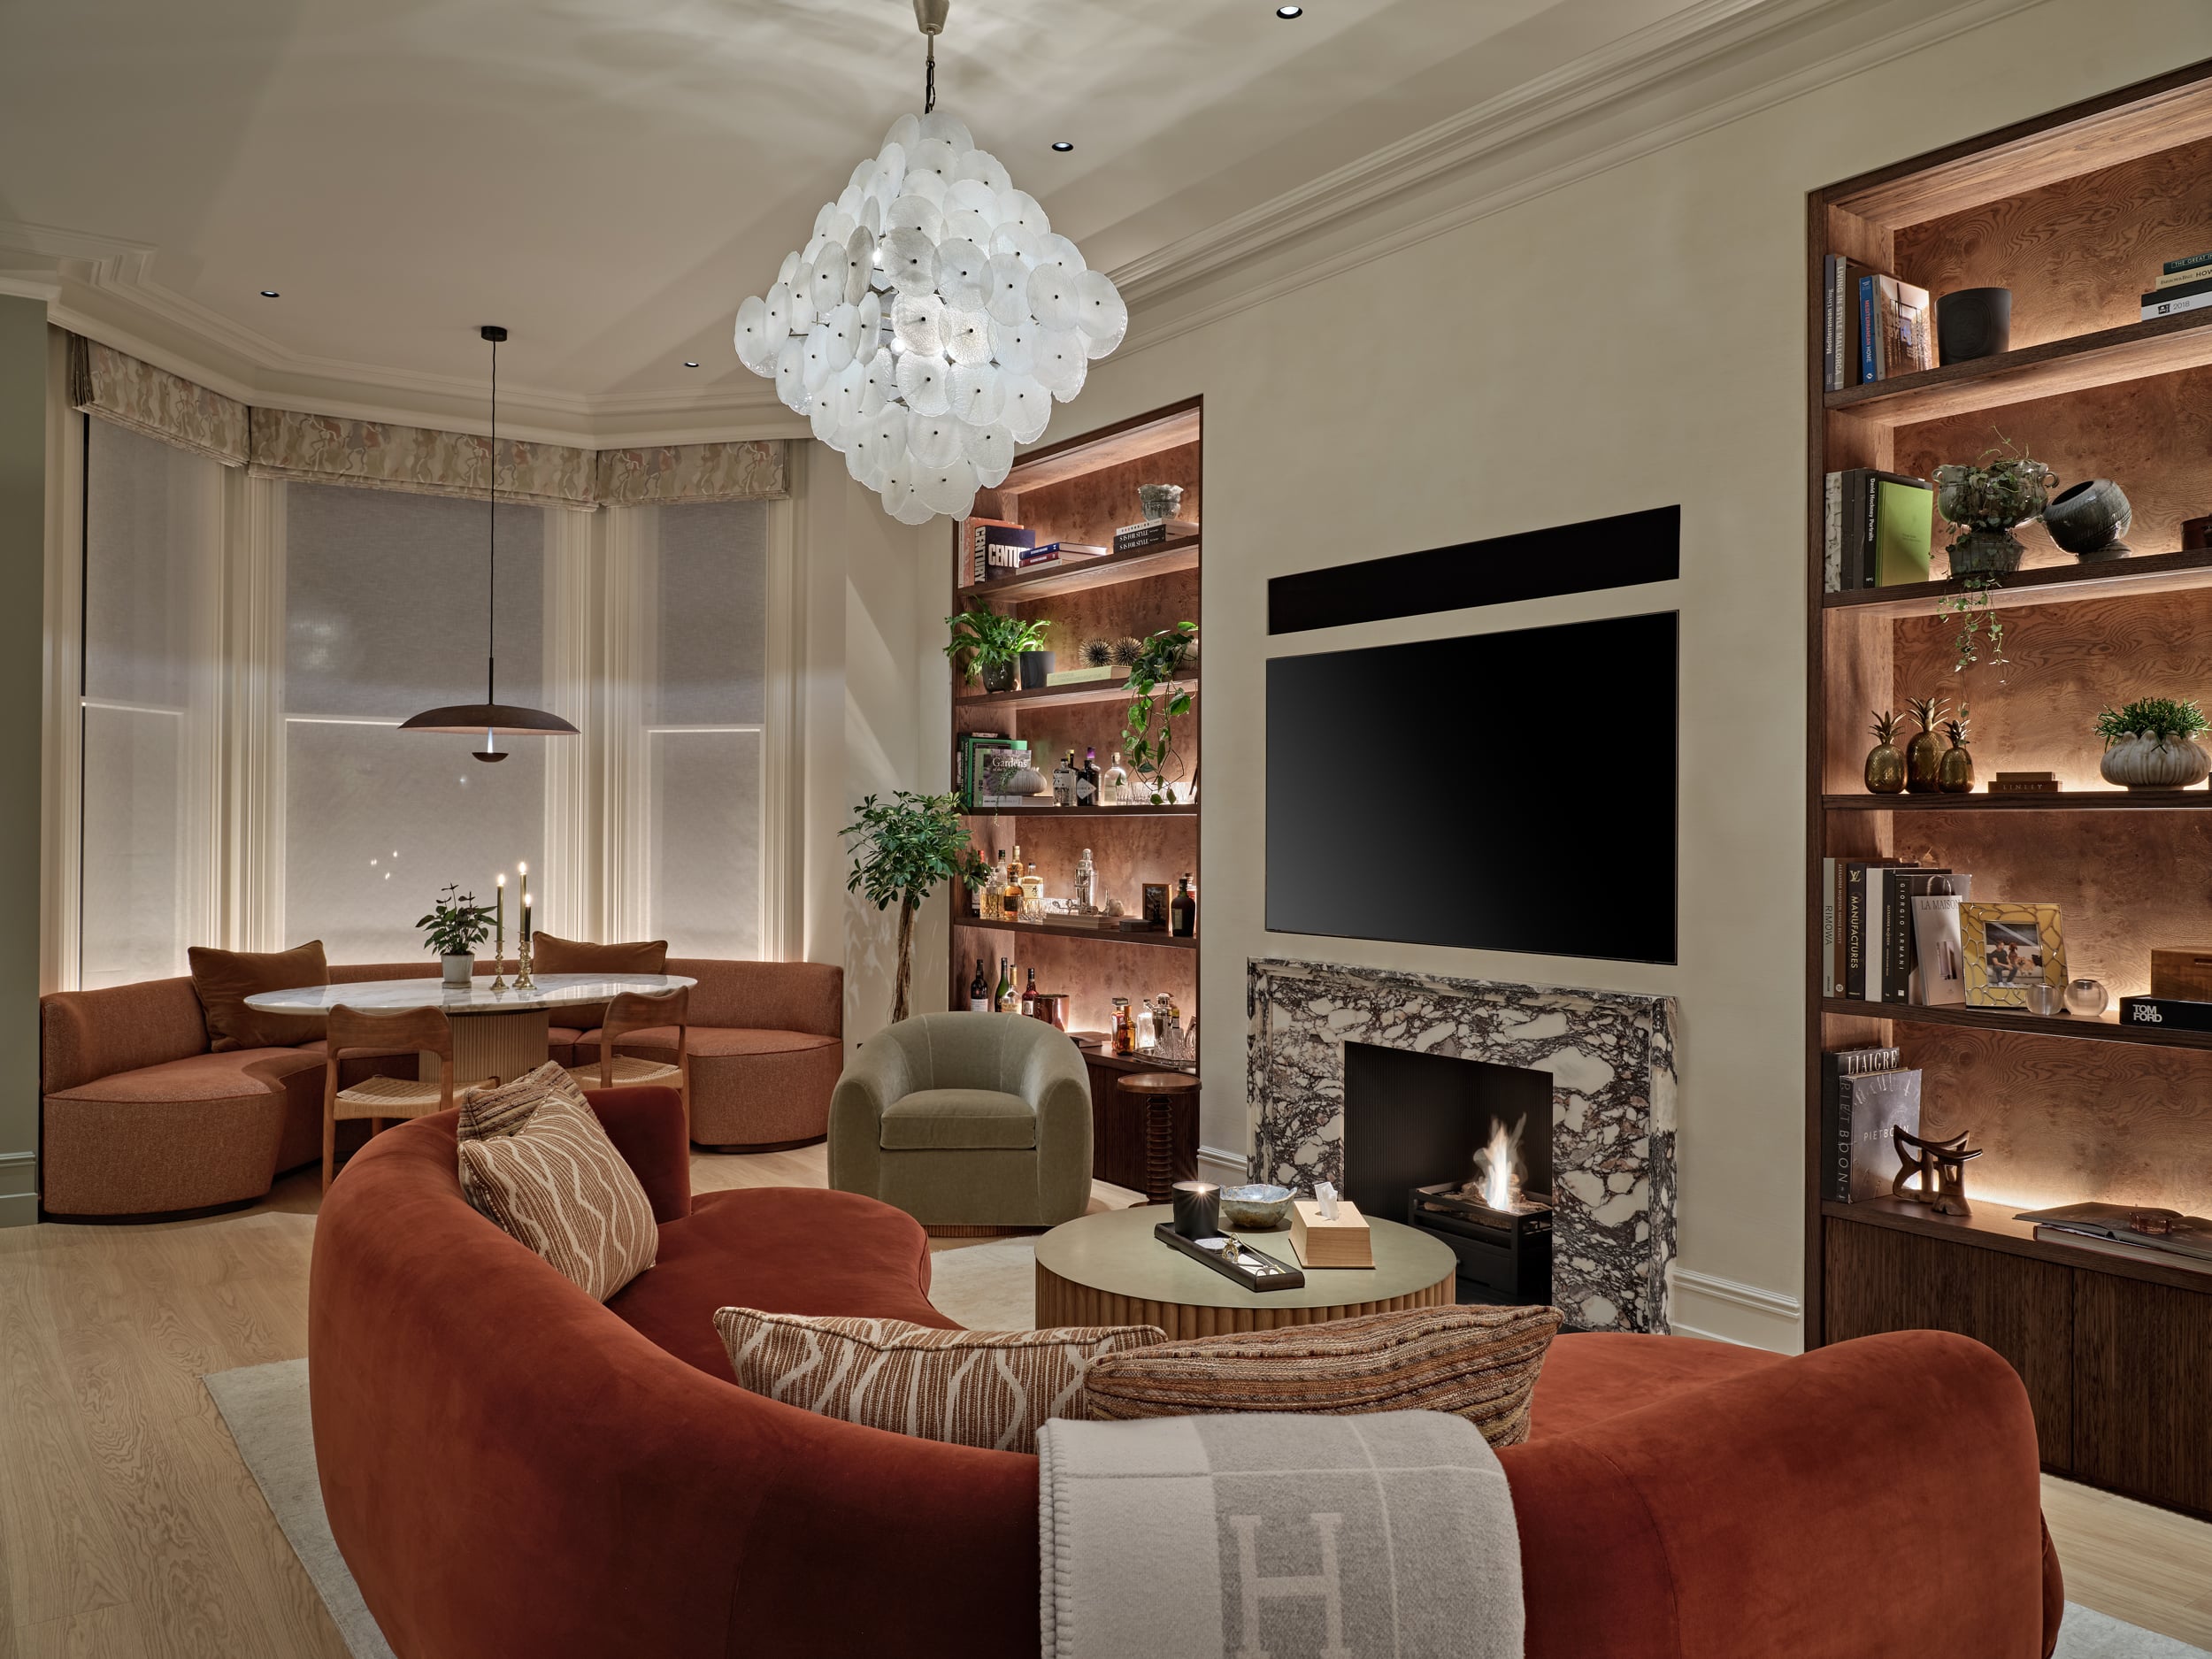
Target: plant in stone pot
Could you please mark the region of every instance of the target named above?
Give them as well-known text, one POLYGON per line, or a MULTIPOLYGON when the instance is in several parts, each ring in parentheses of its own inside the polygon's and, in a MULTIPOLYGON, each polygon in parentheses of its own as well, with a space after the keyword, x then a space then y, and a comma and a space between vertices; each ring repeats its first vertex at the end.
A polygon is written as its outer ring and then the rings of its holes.
POLYGON ((473 977, 473 950, 492 933, 493 908, 475 905, 472 893, 462 895, 457 884, 448 884, 434 902, 433 910, 415 925, 426 935, 426 948, 442 957, 442 983, 452 987, 466 987, 473 977))
POLYGON ((943 654, 963 666, 964 679, 971 680, 979 678, 986 692, 1002 692, 1013 689, 1021 654, 1041 648, 1048 620, 1032 620, 992 611, 987 605, 976 604, 959 615, 944 618, 950 634, 943 654))
POLYGON ((900 1021, 909 1018, 913 920, 930 894, 941 883, 954 879, 979 887, 988 879, 988 868, 972 845, 956 796, 923 795, 899 789, 887 803, 872 795, 864 799, 854 820, 841 833, 853 844, 854 860, 847 891, 861 894, 880 911, 896 903, 899 909, 892 1020, 900 1021))
POLYGON ((1122 745, 1151 805, 1173 804, 1177 800, 1180 764, 1173 749, 1172 721, 1188 713, 1194 698, 1192 689, 1176 680, 1197 642, 1196 626, 1187 620, 1148 636, 1133 659, 1127 685, 1133 699, 1125 713, 1122 745))
POLYGON ((2193 787, 2212 774, 2212 757, 2195 739, 2212 725, 2195 700, 2141 699, 2101 712, 2094 729, 2107 744, 2099 770, 2107 781, 2138 790, 2172 790, 2193 787))
POLYGON ((2015 526, 2040 516, 2048 504, 2050 488, 2057 476, 2047 465, 2024 454, 2001 436, 2001 444, 1985 450, 1971 464, 1947 464, 1935 468, 1938 511, 1960 532, 1948 545, 1950 575, 1956 577, 1971 572, 2008 572, 2017 569, 2025 549, 2011 533, 2015 526))
POLYGON ((1906 752, 1906 790, 1916 795, 1940 792, 1940 761, 1946 747, 1939 732, 1947 713, 1947 701, 1941 697, 1908 699, 1909 716, 1921 729, 1909 743, 1906 752))
POLYGON ((1867 756, 1864 766, 1864 780, 1868 792, 1881 795, 1902 793, 1906 787, 1906 757, 1895 742, 1901 725, 1901 718, 1892 710, 1874 710, 1874 722, 1870 730, 1878 741, 1867 756))

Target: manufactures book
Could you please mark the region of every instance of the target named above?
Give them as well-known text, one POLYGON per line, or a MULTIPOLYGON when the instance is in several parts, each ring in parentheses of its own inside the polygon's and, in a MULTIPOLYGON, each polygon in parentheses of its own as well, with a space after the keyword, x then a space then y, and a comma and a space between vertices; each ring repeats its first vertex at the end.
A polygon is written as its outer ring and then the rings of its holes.
POLYGON ((1900 1049, 1893 1048, 1870 1048, 1823 1054, 1824 1135, 1823 1198, 1847 1204, 1889 1195, 1898 1163, 1892 1131, 1898 1126, 1916 1134, 1920 1127, 1921 1071, 1901 1068, 1900 1049))
MULTIPOLYGON (((1824 867, 1833 864, 1832 901, 1835 953, 1830 995, 1866 1001, 1869 926, 1867 879, 1869 872, 1901 864, 1904 861, 1887 858, 1861 861, 1824 861, 1824 867)), ((1832 901, 1824 895, 1824 912, 1832 901)))

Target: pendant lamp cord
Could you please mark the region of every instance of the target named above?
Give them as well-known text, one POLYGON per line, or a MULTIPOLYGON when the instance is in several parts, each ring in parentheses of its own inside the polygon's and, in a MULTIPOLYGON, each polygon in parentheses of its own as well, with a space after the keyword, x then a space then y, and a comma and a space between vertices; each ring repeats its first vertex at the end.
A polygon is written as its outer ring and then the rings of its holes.
POLYGON ((936 65, 934 52, 934 34, 926 36, 927 47, 926 86, 925 113, 933 112, 936 96, 936 65))
POLYGON ((488 480, 488 705, 495 703, 496 510, 496 476, 498 459, 497 430, 497 340, 492 342, 490 419, 491 429, 488 480))

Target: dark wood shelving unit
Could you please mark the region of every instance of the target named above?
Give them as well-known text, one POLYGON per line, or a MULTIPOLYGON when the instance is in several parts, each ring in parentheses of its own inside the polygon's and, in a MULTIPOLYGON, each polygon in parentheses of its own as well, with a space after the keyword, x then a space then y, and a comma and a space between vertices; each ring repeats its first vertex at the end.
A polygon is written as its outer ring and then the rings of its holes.
POLYGON ((956 588, 956 597, 964 603, 975 598, 1027 601, 1069 595, 1147 578, 1195 570, 1200 561, 1201 537, 1193 536, 1169 541, 1123 553, 1092 557, 1029 572, 996 578, 979 584, 971 583, 956 588))
POLYGON ((2212 549, 2179 551, 2181 522, 2212 510, 2194 413, 2212 396, 2212 311, 2134 321, 2161 259, 2212 248, 2212 63, 2206 63, 1816 191, 1809 200, 1807 569, 1808 706, 1804 1317, 1809 1346, 1906 1328, 1953 1330, 1992 1346, 2021 1373, 2048 1469, 2140 1500, 2212 1516, 2212 1275, 2141 1254, 2038 1240, 2016 1211, 2090 1201, 2205 1210, 2193 1178, 2212 1156, 2200 1103, 2212 1094, 2212 1033, 2122 1025, 2117 1019, 1839 999, 1823 978, 1824 860, 1905 859, 1973 873, 1972 898, 2057 904, 2068 947, 2067 973, 2101 979, 2113 997, 2147 990, 2150 949, 2212 942, 2212 892, 2193 876, 2212 860, 2212 790, 2132 793, 2090 784, 2051 794, 1872 796, 1863 787, 1870 714, 1929 694, 1972 703, 1977 769, 2047 769, 2070 782, 2097 778, 2096 712, 2136 696, 2196 695, 2212 664, 2195 641, 2212 634, 2212 549), (1990 603, 2006 611, 2008 667, 1953 673, 1955 580, 1824 594, 1824 475, 1855 466, 1917 475, 1990 448, 1997 434, 2057 469, 2062 483, 2110 476, 2136 504, 2130 557, 2079 565, 2025 526, 2026 568, 2000 576, 1990 603), (1924 1133, 1968 1133, 1986 1155, 1967 1167, 1972 1217, 1944 1217, 1909 1202, 1830 1202, 1820 1064, 1824 1051, 1894 1045, 1921 1074, 1924 1133), (1834 392, 1823 390, 1824 257, 1840 254, 1930 291, 2009 285, 2019 350, 1834 392))
POLYGON ((1148 803, 1110 806, 1052 806, 1047 805, 980 807, 969 810, 963 815, 974 818, 996 817, 1034 817, 1043 818, 1096 817, 1163 818, 1196 816, 1197 805, 1171 804, 1155 805, 1148 803))
MULTIPOLYGON (((964 712, 985 714, 994 709, 1044 704, 1126 704, 1133 700, 1125 681, 1102 681, 1025 689, 1002 693, 977 693, 956 695, 956 708, 964 712)), ((1195 685, 1198 676, 1195 669, 1178 676, 1183 684, 1195 685)))
POLYGON ((968 929, 1042 937, 1083 940, 1101 944, 1195 950, 1198 940, 1150 930, 1129 932, 1049 922, 990 921, 972 916, 956 917, 956 926, 968 929))

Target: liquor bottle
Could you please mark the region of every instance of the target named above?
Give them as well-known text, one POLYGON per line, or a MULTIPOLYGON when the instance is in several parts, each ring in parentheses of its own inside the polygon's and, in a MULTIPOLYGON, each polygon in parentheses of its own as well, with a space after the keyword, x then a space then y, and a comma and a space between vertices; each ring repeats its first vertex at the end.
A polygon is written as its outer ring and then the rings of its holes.
POLYGON ((1044 918, 1042 881, 1033 864, 1026 866, 1018 884, 1020 915, 1025 921, 1041 922, 1044 918))
POLYGON ((990 1010, 991 988, 985 974, 985 958, 978 958, 974 977, 969 988, 968 1010, 972 1012, 987 1012, 990 1010))
POLYGON ((1066 753, 1062 762, 1056 764, 1052 776, 1053 796, 1056 806, 1066 807, 1075 804, 1075 769, 1073 751, 1071 748, 1066 753))
POLYGON ((1171 904, 1170 932, 1171 936, 1195 937, 1196 899, 1190 887, 1191 877, 1187 873, 1181 877, 1178 890, 1171 904))
POLYGON ((980 915, 987 919, 1001 919, 1004 914, 1003 883, 1003 850, 995 849, 991 863, 988 866, 980 901, 980 915))
POLYGON ((1113 1019, 1111 1035, 1111 1051, 1117 1055, 1132 1055, 1134 1051, 1134 1025, 1128 998, 1116 995, 1113 999, 1113 1019))
POLYGON ((1102 777, 1099 803, 1102 806, 1116 806, 1128 803, 1129 795, 1128 775, 1118 750, 1112 754, 1112 763, 1102 777))
POLYGON ((1020 845, 1015 844, 1008 864, 1002 891, 1002 918, 1009 921, 1019 919, 1021 897, 1019 882, 1023 869, 1020 845))
POLYGON ((1101 775, 1096 761, 1094 749, 1087 748, 1085 761, 1078 777, 1076 787, 1077 805, 1091 805, 1098 803, 1101 775))
POLYGON ((1075 914, 1087 916, 1096 914, 1095 894, 1095 874, 1091 849, 1084 848, 1074 877, 1073 903, 1075 914))
POLYGON ((1020 1013, 1025 1017, 1035 1018, 1037 1013, 1036 970, 1032 966, 1027 971, 1026 982, 1020 998, 1020 1013))
POLYGON ((1154 1018, 1148 1004, 1140 1002, 1134 1010, 1133 1049, 1137 1052, 1153 1051, 1156 1044, 1157 1037, 1154 1018))
POLYGON ((992 995, 992 1008, 1002 1011, 1013 995, 1013 984, 1010 971, 1010 959, 1002 955, 998 979, 992 995))

